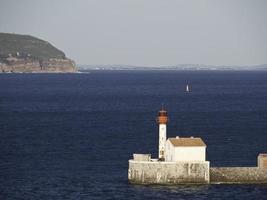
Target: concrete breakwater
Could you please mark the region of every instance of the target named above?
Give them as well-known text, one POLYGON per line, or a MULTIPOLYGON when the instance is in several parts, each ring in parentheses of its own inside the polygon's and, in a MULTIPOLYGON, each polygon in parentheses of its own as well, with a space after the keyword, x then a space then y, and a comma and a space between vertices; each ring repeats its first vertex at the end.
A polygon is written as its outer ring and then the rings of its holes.
POLYGON ((129 161, 128 179, 130 183, 139 184, 166 184, 164 185, 173 184, 267 184, 267 154, 260 154, 258 157, 258 167, 210 167, 210 161, 198 161, 172 162, 160 161, 157 159, 151 159, 150 154, 134 154, 133 159, 129 161))
POLYGON ((144 161, 138 161, 130 160, 129 163, 128 178, 131 183, 144 184, 184 184, 188 183, 193 184, 198 184, 209 183, 210 178, 209 177, 209 161, 197 162, 162 162, 154 161, 156 162, 144 161))
POLYGON ((258 167, 211 167, 210 170, 210 183, 215 184, 255 184, 266 183, 267 185, 267 169, 265 169, 258 167))
POLYGON ((219 184, 254 184, 267 183, 267 154, 259 154, 258 159, 258 167, 216 167, 210 168, 210 162, 206 160, 206 148, 207 146, 201 138, 192 136, 186 138, 177 136, 174 138, 168 138, 166 137, 168 117, 167 111, 162 108, 159 112, 156 120, 159 125, 159 139, 158 158, 154 159, 151 159, 151 154, 133 154, 133 159, 129 160, 128 179, 130 183, 139 184, 219 184))

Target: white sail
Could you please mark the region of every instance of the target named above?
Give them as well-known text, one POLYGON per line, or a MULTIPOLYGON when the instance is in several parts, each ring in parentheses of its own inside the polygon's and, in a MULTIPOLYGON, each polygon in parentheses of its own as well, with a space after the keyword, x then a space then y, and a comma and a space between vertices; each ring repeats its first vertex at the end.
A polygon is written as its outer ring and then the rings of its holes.
POLYGON ((189 92, 189 85, 187 85, 186 88, 186 92, 189 92))

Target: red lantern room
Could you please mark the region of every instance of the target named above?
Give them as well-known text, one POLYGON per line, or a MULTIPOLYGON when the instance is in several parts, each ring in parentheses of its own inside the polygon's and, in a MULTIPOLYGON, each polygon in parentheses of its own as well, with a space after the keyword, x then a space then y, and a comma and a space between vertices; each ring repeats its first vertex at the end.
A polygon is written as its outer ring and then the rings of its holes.
POLYGON ((162 109, 158 112, 158 116, 156 120, 158 122, 156 123, 163 124, 167 124, 168 120, 168 116, 167 111, 166 111, 163 109, 162 109))

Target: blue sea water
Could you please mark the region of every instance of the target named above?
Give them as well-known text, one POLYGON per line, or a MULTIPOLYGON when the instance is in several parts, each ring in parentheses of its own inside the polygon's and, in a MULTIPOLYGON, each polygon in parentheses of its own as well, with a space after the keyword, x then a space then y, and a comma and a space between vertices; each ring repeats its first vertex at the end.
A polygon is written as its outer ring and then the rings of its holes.
POLYGON ((211 162, 211 166, 255 166, 258 153, 267 152, 267 72, 262 71, 120 71, 93 71, 89 74, 0 74, 0 199, 39 199, 223 199, 267 199, 267 185, 207 185, 189 186, 185 185, 169 186, 150 186, 132 185, 127 182, 128 159, 132 158, 132 153, 151 153, 156 158, 158 142, 158 129, 155 120, 158 111, 163 103, 169 114, 168 136, 198 136, 203 138, 207 145, 207 159, 211 162), (186 84, 190 84, 191 92, 185 93, 186 84))

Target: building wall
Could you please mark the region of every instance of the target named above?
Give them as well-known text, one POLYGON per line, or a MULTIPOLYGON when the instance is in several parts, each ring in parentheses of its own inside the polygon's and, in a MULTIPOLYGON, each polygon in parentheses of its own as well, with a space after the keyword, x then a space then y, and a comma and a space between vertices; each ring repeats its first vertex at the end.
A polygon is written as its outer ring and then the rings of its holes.
POLYGON ((133 160, 136 161, 150 161, 151 159, 151 154, 133 154, 133 160))
POLYGON ((187 161, 205 161, 206 159, 206 147, 202 146, 196 147, 174 147, 169 140, 166 141, 165 160, 168 162, 187 161))
POLYGON ((192 184, 204 184, 209 183, 209 161, 201 162, 156 162, 140 162, 132 160, 129 160, 129 164, 128 177, 129 182, 139 184, 183 184, 187 183, 192 184))
POLYGON ((206 148, 204 147, 175 147, 175 154, 174 161, 205 161, 205 154, 206 148))
POLYGON ((258 167, 261 168, 267 169, 267 154, 259 154, 258 157, 258 167))
POLYGON ((168 139, 165 144, 165 161, 170 162, 174 161, 173 160, 174 154, 175 154, 175 150, 173 146, 168 139))

